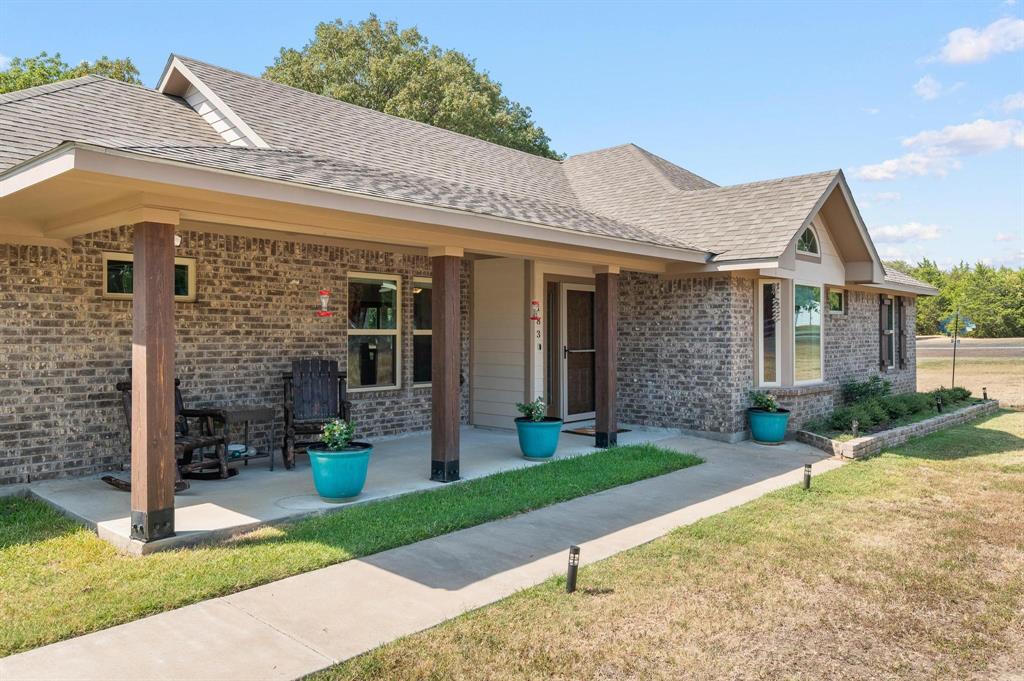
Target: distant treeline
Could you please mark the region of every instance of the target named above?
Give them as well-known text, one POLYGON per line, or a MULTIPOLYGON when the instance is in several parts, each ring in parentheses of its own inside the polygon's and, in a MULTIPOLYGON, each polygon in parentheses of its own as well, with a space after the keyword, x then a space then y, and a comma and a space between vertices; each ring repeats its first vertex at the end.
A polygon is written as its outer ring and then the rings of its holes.
POLYGON ((976 325, 970 336, 991 338, 1024 336, 1024 268, 1015 269, 1005 266, 997 268, 981 264, 971 265, 964 263, 943 271, 932 261, 924 259, 915 265, 902 261, 886 261, 886 266, 906 273, 937 288, 940 292, 936 297, 919 297, 915 331, 920 335, 932 335, 941 333, 939 323, 958 310, 976 325))

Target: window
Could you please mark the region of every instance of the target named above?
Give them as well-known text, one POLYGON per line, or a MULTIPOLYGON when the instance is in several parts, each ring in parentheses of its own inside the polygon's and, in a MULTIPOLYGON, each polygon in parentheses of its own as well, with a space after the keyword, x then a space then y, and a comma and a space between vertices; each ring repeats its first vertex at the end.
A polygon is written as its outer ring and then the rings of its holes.
POLYGON ((822 306, 822 288, 818 286, 796 284, 794 288, 794 376, 796 384, 822 380, 822 328, 821 324, 822 306))
POLYGON ((429 384, 432 379, 432 286, 430 278, 415 278, 413 286, 413 378, 415 384, 429 384))
POLYGON ((879 321, 880 339, 880 369, 886 370, 894 366, 897 346, 896 341, 896 314, 894 302, 892 296, 880 295, 880 317, 879 321))
MULTIPOLYGON (((134 269, 133 254, 129 253, 103 252, 102 256, 103 278, 103 297, 115 299, 132 299, 134 269)), ((191 302, 196 300, 196 262, 195 258, 177 257, 174 260, 174 296, 177 301, 191 302)))
POLYGON ((780 381, 778 361, 780 353, 780 292, 781 286, 780 282, 763 281, 759 283, 759 296, 760 312, 758 316, 758 338, 760 377, 760 385, 778 385, 780 381))
POLYGON ((819 255, 819 248, 817 238, 813 228, 807 227, 797 240, 797 252, 814 255, 819 255))
POLYGON ((845 300, 845 291, 840 289, 830 289, 828 292, 828 308, 830 314, 845 314, 846 310, 845 300))
POLYGON ((400 321, 399 288, 400 278, 396 276, 371 274, 351 274, 348 281, 348 385, 351 390, 398 387, 399 365, 399 343, 400 321))

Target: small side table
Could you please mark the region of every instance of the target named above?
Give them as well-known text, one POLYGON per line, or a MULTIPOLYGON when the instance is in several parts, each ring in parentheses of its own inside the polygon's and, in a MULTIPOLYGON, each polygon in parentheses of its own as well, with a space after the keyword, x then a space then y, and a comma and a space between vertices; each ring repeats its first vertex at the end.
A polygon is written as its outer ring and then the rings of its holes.
POLYGON ((270 457, 270 470, 274 470, 274 461, 271 451, 263 452, 249 448, 249 431, 251 422, 260 422, 273 421, 277 412, 276 408, 250 405, 223 407, 224 423, 224 436, 226 443, 231 444, 230 432, 233 425, 244 424, 244 443, 247 449, 240 457, 227 459, 228 464, 241 460, 246 467, 249 459, 253 459, 270 457))

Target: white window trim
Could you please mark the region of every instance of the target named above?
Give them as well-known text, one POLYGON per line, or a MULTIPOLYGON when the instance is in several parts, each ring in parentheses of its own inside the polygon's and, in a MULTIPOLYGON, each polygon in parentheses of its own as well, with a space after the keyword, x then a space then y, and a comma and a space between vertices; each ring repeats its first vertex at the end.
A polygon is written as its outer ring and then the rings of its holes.
POLYGON ((348 339, 354 336, 391 336, 395 338, 394 344, 395 356, 395 383, 386 385, 357 387, 347 387, 348 393, 359 393, 394 390, 399 390, 402 386, 402 349, 401 345, 403 312, 402 307, 401 276, 372 272, 348 272, 346 279, 346 303, 349 292, 348 284, 351 279, 368 279, 389 280, 395 282, 396 288, 395 306, 396 310, 396 329, 356 329, 348 328, 348 308, 344 311, 346 322, 346 374, 348 365, 347 357, 348 349, 348 339))
POLYGON ((825 301, 828 307, 829 314, 836 315, 842 315, 846 314, 847 308, 847 293, 846 289, 835 287, 830 287, 826 290, 825 301), (842 297, 842 308, 839 310, 832 310, 828 298, 828 294, 833 292, 839 293, 842 297))
POLYGON ((797 247, 796 252, 799 254, 820 257, 821 255, 821 241, 818 233, 813 224, 809 224, 805 229, 801 231, 797 237, 797 245, 800 239, 806 231, 810 231, 814 237, 815 243, 818 249, 818 252, 806 251, 802 250, 797 247))
MULTIPOLYGON (((124 262, 134 262, 134 253, 113 252, 103 251, 102 256, 102 275, 101 294, 103 298, 121 300, 133 300, 133 294, 113 293, 107 291, 107 267, 109 261, 124 262)), ((189 294, 182 296, 175 295, 174 300, 180 302, 194 302, 196 298, 196 277, 197 259, 192 257, 174 257, 174 265, 183 265, 187 266, 189 294)))
POLYGON ((825 344, 824 323, 825 316, 821 313, 821 321, 819 325, 819 377, 813 379, 797 380, 796 338, 797 326, 795 316, 796 286, 819 287, 819 303, 821 311, 825 312, 825 296, 826 286, 820 282, 794 280, 792 304, 792 308, 788 314, 793 315, 792 332, 792 340, 793 354, 792 366, 793 386, 815 385, 824 383, 824 348, 825 344))
POLYGON ((898 318, 899 316, 896 309, 896 300, 895 296, 888 295, 885 297, 889 300, 888 313, 886 317, 886 327, 883 331, 889 345, 888 360, 886 364, 886 371, 892 370, 898 365, 895 357, 897 348, 896 345, 898 318), (889 325, 889 315, 891 315, 892 321, 891 328, 889 325))
MULTIPOLYGON (((415 326, 415 317, 413 317, 413 336, 432 336, 432 329, 417 329, 415 326)), ((413 289, 418 284, 430 284, 432 290, 432 277, 413 277, 413 289)), ((418 382, 414 379, 413 386, 419 388, 432 386, 432 381, 418 382)), ((413 354, 413 375, 415 375, 415 354, 413 354)))
POLYGON ((781 308, 782 294, 782 281, 775 279, 759 279, 757 291, 757 321, 756 325, 758 356, 758 387, 781 387, 781 335, 782 319, 776 320, 775 345, 775 366, 776 380, 769 382, 764 380, 764 361, 763 286, 770 284, 777 286, 777 293, 781 308))

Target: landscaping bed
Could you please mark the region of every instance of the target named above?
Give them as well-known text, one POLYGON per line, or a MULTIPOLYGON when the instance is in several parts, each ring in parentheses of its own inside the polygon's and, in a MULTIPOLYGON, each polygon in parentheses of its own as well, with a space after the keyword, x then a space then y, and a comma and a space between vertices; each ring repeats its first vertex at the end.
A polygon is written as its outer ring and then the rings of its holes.
POLYGON ((0 657, 9 654, 341 562, 692 466, 703 461, 697 457, 649 445, 619 447, 384 500, 353 506, 336 512, 284 525, 259 529, 223 544, 176 550, 140 557, 120 555, 113 546, 41 502, 19 497, 0 498, 0 657))

